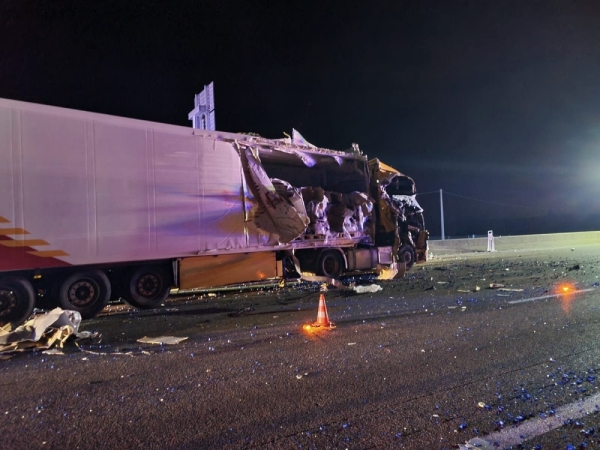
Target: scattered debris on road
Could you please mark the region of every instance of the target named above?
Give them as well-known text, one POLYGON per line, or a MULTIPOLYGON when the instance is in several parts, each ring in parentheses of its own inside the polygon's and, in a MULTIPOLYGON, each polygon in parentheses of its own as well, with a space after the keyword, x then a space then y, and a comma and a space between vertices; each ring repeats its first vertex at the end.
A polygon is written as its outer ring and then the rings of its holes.
POLYGON ((36 315, 22 325, 13 330, 0 329, 0 354, 4 354, 32 350, 47 350, 55 345, 62 348, 65 342, 70 336, 74 335, 79 338, 86 338, 91 336, 90 332, 79 333, 78 329, 82 319, 79 312, 57 308, 45 314, 36 315))
POLYGON ((380 291, 384 289, 380 286, 375 284, 370 284, 372 285, 360 286, 354 286, 353 289, 355 292, 360 294, 363 293, 375 293, 380 291))
POLYGON ((157 337, 146 337, 138 339, 137 342, 152 344, 167 345, 173 345, 178 344, 183 341, 188 339, 188 337, 163 336, 157 337))
POLYGON ((471 293, 480 291, 481 288, 479 286, 475 286, 475 288, 471 289, 460 289, 456 290, 459 292, 466 293, 471 293))

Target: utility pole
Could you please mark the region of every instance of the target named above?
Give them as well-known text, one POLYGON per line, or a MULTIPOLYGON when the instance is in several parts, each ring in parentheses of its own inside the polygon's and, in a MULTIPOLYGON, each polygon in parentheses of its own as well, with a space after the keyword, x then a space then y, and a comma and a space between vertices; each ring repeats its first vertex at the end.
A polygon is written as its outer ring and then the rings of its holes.
POLYGON ((442 189, 440 189, 440 204, 441 224, 441 240, 445 240, 444 220, 443 201, 443 196, 442 189))

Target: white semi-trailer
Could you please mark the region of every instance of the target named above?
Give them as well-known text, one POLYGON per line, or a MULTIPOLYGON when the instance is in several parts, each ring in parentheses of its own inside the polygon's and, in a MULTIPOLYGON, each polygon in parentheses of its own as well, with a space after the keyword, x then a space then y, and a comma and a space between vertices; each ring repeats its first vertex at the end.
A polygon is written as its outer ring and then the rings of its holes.
POLYGON ((38 300, 79 311, 85 319, 100 312, 111 298, 121 298, 138 308, 152 308, 164 301, 172 288, 189 289, 283 277, 299 265, 302 271, 335 278, 345 271, 368 270, 409 266, 427 257, 427 238, 413 180, 376 160, 369 161, 355 146, 350 152, 335 151, 313 147, 298 136, 272 140, 255 136, 201 130, 10 100, 0 99, 0 325, 23 323, 38 300))

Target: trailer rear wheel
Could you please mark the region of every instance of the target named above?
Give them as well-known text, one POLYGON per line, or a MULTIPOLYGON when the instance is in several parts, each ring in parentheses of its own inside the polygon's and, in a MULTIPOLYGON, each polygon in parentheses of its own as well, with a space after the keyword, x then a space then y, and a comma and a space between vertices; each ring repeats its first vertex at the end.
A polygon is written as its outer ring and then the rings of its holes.
POLYGON ((35 305, 35 294, 32 286, 30 282, 20 277, 8 277, 0 280, 0 327, 10 323, 14 328, 24 323, 31 314, 35 305))
POLYGON ((411 245, 406 244, 401 246, 398 252, 400 261, 405 263, 407 270, 411 268, 414 264, 416 259, 415 252, 411 245))
POLYGON ((131 277, 129 284, 129 291, 123 298, 126 302, 135 307, 141 309, 150 309, 158 307, 163 302, 167 299, 171 287, 168 281, 169 277, 161 267, 148 265, 138 268, 131 277))
POLYGON ((94 317, 109 303, 111 292, 110 282, 107 276, 101 270, 89 270, 74 273, 64 280, 60 286, 58 297, 58 303, 61 308, 68 310, 74 310, 79 312, 84 320, 94 317))
POLYGON ((342 274, 344 267, 344 261, 339 251, 335 250, 327 250, 323 251, 319 257, 317 269, 318 276, 319 275, 337 279, 342 274))

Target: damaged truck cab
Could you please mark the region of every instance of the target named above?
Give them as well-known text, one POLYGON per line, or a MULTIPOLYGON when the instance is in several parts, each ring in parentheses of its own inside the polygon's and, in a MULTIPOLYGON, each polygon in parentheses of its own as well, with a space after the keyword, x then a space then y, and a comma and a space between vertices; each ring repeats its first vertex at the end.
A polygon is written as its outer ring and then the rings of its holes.
POLYGON ((413 180, 375 159, 368 161, 355 144, 349 152, 318 148, 306 142, 297 132, 283 139, 267 139, 257 136, 202 130, 36 104, 0 99, 0 326, 21 324, 37 305, 79 311, 84 319, 98 314, 111 299, 121 299, 136 308, 158 308, 173 289, 190 290, 296 276, 337 278, 344 272, 377 270, 382 277, 401 276, 406 268, 427 258, 427 235, 413 180))
POLYGON ((280 140, 255 140, 251 145, 238 143, 244 163, 246 178, 253 181, 249 186, 258 204, 252 215, 258 228, 272 231, 279 236, 278 244, 290 247, 283 254, 283 258, 293 260, 297 271, 336 279, 345 272, 392 269, 385 273, 400 276, 416 262, 426 262, 428 235, 424 223, 423 212, 416 200, 416 188, 413 180, 376 159, 368 160, 355 143, 349 153, 317 148, 309 144, 294 130, 294 137, 280 140), (275 190, 279 201, 285 201, 290 211, 277 217, 271 200, 261 195, 261 191, 275 190), (266 223, 265 215, 271 218, 272 222, 266 223))

